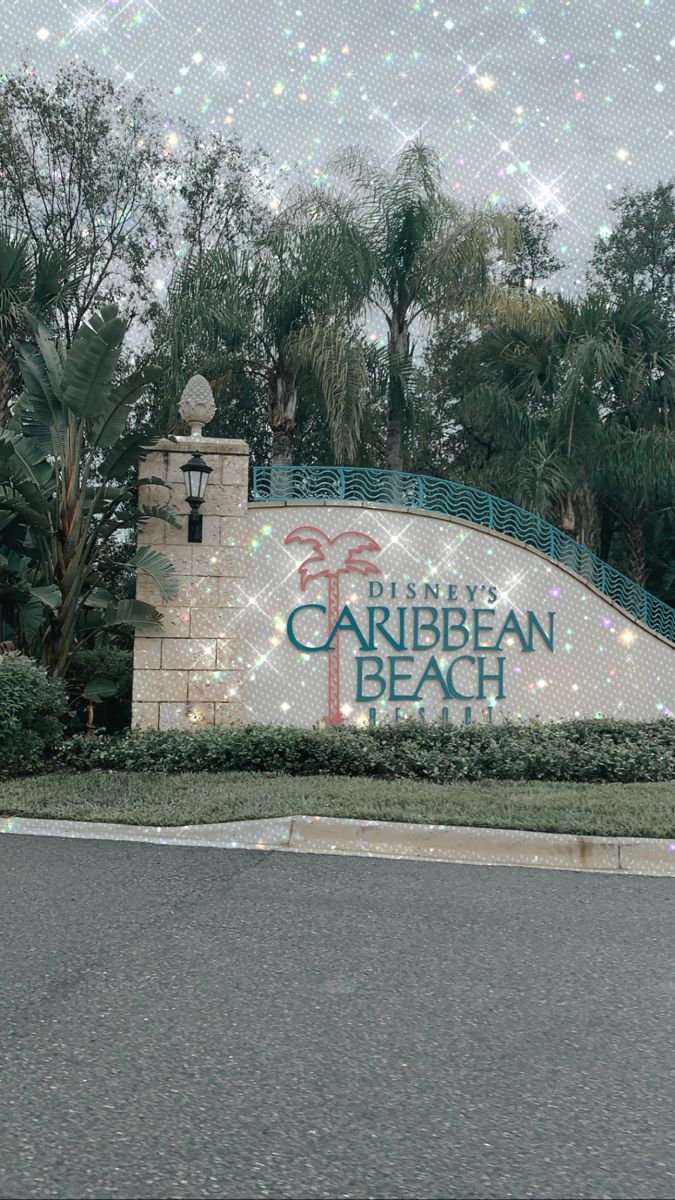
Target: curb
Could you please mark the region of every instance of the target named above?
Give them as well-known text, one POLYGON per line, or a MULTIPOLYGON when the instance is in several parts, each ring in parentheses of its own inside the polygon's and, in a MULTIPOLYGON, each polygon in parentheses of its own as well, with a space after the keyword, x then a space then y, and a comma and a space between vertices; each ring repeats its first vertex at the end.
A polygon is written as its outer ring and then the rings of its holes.
POLYGON ((154 844, 229 849, 251 849, 324 854, 337 854, 480 865, 495 865, 653 876, 675 876, 675 840, 581 836, 474 827, 427 825, 298 815, 291 817, 176 827, 150 827, 98 822, 45 820, 15 817, 0 818, 0 833, 106 840, 119 840, 154 844))
POLYGON ((115 840, 156 844, 231 849, 289 849, 293 821, 292 817, 198 825, 155 827, 87 821, 53 820, 0 816, 0 833, 61 837, 75 839, 115 840))

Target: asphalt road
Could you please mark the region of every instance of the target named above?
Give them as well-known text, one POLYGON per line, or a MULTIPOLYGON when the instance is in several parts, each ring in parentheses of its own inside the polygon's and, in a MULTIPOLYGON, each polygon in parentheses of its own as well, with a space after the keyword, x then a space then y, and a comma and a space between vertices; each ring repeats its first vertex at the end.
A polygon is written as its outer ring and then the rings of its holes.
POLYGON ((1 956, 0 1196, 81 1198, 316 1197, 344 1198, 673 1197, 675 1193, 674 1121, 675 1077, 673 942, 675 888, 671 880, 572 873, 5 836, 0 840, 1 956))

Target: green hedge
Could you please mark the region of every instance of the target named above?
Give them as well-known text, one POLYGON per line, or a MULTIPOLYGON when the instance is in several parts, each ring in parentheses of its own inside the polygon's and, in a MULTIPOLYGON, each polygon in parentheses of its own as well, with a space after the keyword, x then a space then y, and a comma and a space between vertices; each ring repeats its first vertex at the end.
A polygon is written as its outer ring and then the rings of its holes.
POLYGON ((201 772, 249 771, 307 775, 325 774, 351 776, 397 777, 444 782, 487 779, 586 782, 638 782, 675 780, 675 721, 665 720, 640 723, 599 720, 578 721, 551 725, 527 724, 457 726, 408 722, 363 729, 303 729, 251 726, 237 729, 212 727, 191 731, 137 732, 121 736, 74 737, 62 747, 58 759, 70 769, 164 772, 201 772))
POLYGON ((61 680, 49 677, 44 669, 31 659, 17 652, 0 655, 0 774, 29 774, 43 769, 45 756, 62 740, 64 732, 63 722, 67 706, 65 686, 61 680))

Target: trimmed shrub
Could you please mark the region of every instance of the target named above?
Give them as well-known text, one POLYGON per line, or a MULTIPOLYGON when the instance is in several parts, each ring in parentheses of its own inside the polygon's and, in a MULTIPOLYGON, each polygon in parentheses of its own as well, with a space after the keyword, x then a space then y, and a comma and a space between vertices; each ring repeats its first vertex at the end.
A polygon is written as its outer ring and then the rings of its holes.
POLYGON ((76 770, 100 769, 175 773, 245 771, 279 773, 302 776, 322 774, 427 780, 440 783, 488 779, 575 782, 642 782, 675 780, 675 721, 665 719, 653 722, 623 722, 607 720, 573 721, 553 725, 517 724, 459 726, 410 722, 363 729, 299 729, 284 727, 252 726, 241 728, 210 727, 188 731, 146 731, 117 736, 75 737, 63 745, 58 756, 63 765, 76 770))
POLYGON ((45 756, 63 739, 63 721, 67 706, 65 686, 62 680, 49 677, 44 669, 31 659, 17 652, 0 655, 0 771, 4 774, 29 774, 43 769, 45 756))

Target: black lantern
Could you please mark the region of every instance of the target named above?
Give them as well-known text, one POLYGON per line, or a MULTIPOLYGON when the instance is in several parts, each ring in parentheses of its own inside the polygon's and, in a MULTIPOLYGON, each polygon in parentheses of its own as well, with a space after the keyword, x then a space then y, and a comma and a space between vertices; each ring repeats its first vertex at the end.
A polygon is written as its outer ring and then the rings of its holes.
POLYGON ((202 517, 198 510, 202 504, 209 476, 212 472, 212 468, 205 462, 200 452, 194 452, 192 456, 181 468, 184 475, 187 499, 191 509, 188 521, 188 542, 199 544, 202 540, 202 517))

